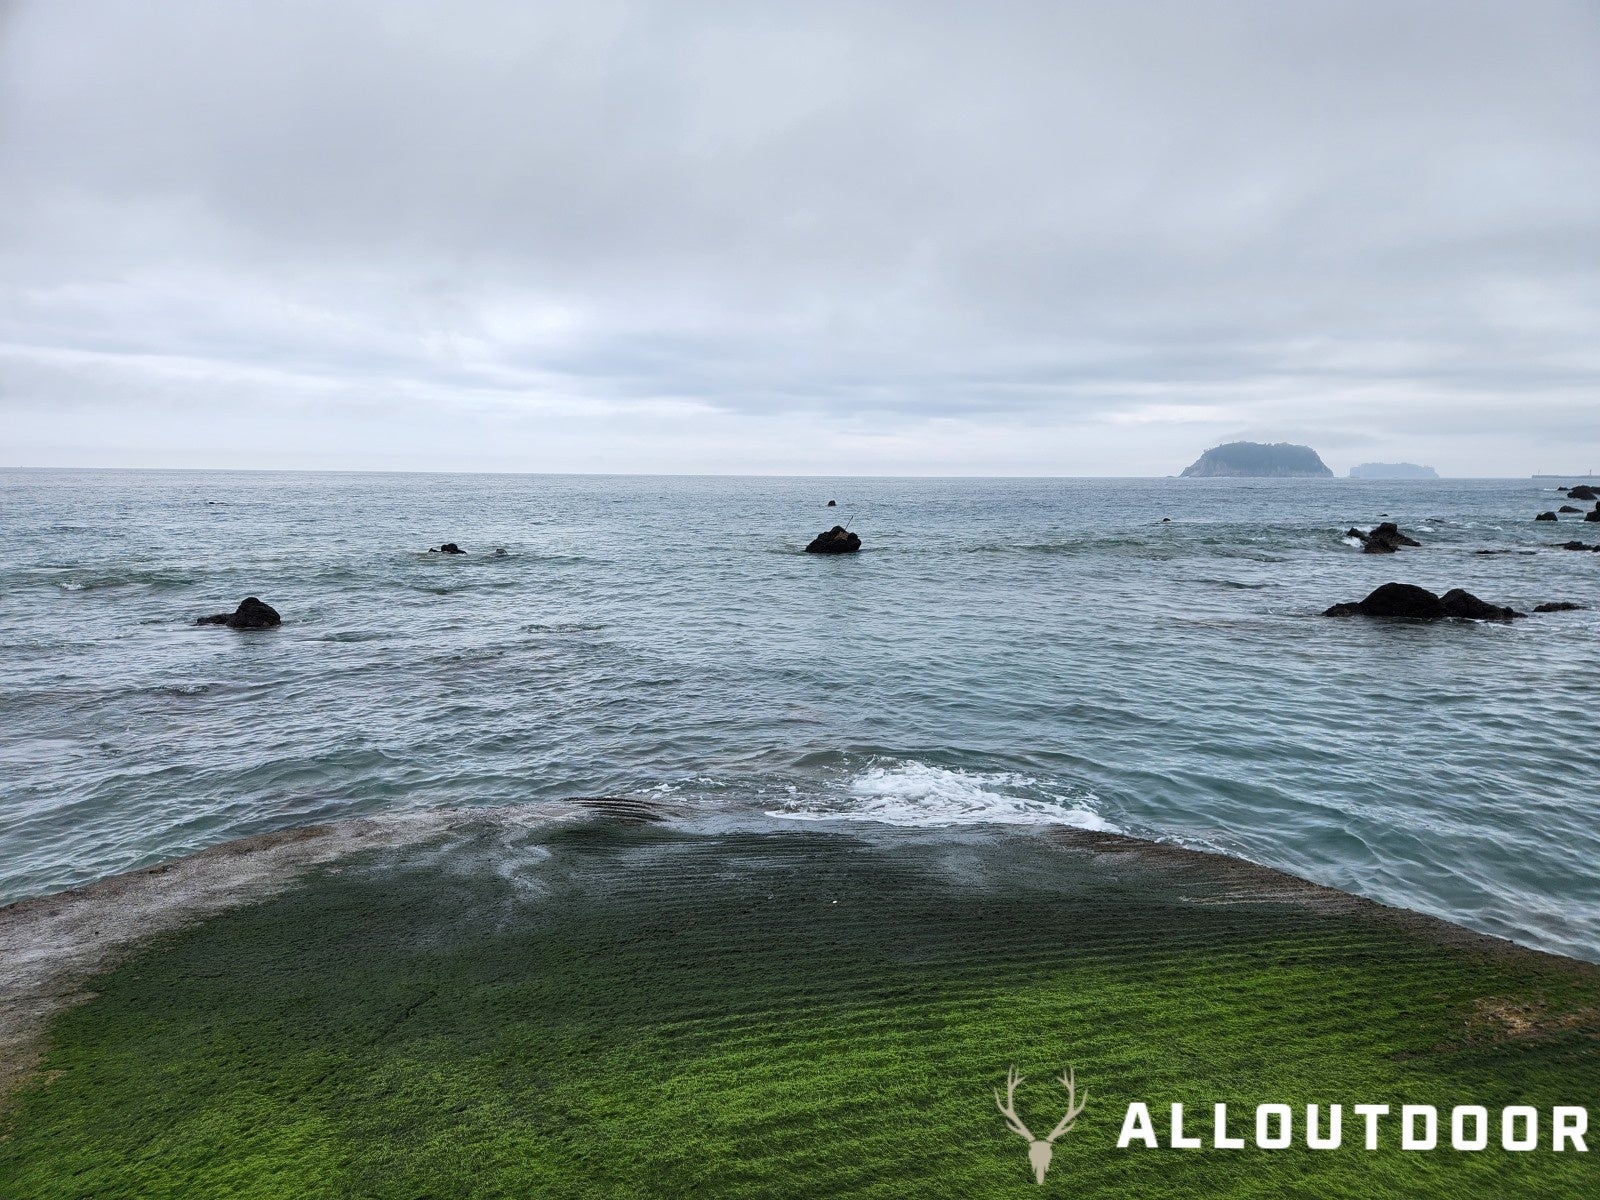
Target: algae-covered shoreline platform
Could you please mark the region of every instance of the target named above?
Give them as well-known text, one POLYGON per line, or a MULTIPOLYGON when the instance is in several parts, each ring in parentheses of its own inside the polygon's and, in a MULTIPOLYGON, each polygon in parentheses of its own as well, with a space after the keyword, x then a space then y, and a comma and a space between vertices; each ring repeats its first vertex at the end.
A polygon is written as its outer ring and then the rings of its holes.
POLYGON ((190 860, 0 911, 1 1197, 772 1197, 1589 1196, 1600 1194, 1598 1153, 1551 1149, 1552 1114, 1600 1097, 1600 970, 1319 888, 1249 864, 1120 838, 1055 829, 916 830, 707 817, 663 819, 646 808, 602 805, 543 820, 497 810, 408 824, 354 823, 221 847, 190 860), (1085 1110, 1056 1144, 1042 1189, 993 1098, 1013 1064, 1024 1076, 1015 1105, 1038 1135, 1062 1116, 1064 1092, 1052 1078, 1071 1065, 1085 1110), (1343 1109, 1342 1145, 1313 1150, 1302 1124, 1307 1104, 1343 1109), (1293 1128, 1283 1150, 1256 1145, 1256 1106, 1288 1104, 1293 1128), (1453 1148, 1450 1115, 1460 1105, 1485 1109, 1484 1150, 1453 1148), (1438 1113, 1436 1149, 1401 1148, 1405 1105, 1438 1113), (1534 1110, 1536 1148, 1503 1149, 1500 1120, 1507 1105, 1534 1110), (1147 1106, 1158 1144, 1117 1144, 1132 1104, 1147 1106), (1172 1104, 1183 1103, 1196 1149, 1172 1148, 1172 1104), (1371 1151, 1355 1105, 1388 1105, 1371 1151), (1241 1148, 1219 1149, 1212 1116, 1221 1103, 1241 1148))

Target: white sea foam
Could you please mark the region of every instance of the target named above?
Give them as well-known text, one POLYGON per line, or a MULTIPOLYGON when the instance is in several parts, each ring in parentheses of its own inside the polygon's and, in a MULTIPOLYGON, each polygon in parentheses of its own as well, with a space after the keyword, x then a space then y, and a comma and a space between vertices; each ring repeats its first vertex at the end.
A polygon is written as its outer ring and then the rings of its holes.
POLYGON ((1095 799, 1086 793, 1060 794, 1016 773, 983 773, 946 769, 911 760, 889 765, 874 765, 857 774, 843 791, 818 797, 801 798, 769 815, 798 820, 866 820, 902 826, 936 827, 969 824, 1058 824, 1089 830, 1120 832, 1089 805, 1095 799))

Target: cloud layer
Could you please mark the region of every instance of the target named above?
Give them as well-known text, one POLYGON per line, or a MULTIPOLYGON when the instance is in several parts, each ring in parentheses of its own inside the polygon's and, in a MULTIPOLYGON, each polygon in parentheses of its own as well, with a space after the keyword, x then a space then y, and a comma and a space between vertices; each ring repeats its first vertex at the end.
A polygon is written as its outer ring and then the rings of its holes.
POLYGON ((24 0, 2 11, 0 59, 0 464, 895 473, 1170 474, 1209 444, 1240 435, 1311 442, 1336 469, 1371 458, 1428 462, 1453 475, 1600 467, 1600 10, 1587 3, 994 3, 487 3, 24 0))

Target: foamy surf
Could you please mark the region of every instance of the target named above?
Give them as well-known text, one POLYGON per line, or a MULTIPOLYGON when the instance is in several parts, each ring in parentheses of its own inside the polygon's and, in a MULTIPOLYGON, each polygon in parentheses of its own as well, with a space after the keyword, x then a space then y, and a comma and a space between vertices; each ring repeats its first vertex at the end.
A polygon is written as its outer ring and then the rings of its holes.
POLYGON ((1064 795, 1048 791, 1039 782, 1014 773, 981 773, 942 768, 914 761, 868 767, 854 777, 842 792, 801 799, 768 815, 795 820, 863 820, 907 827, 944 827, 969 824, 1062 825, 1093 831, 1123 832, 1088 806, 1093 797, 1084 794, 1064 795))

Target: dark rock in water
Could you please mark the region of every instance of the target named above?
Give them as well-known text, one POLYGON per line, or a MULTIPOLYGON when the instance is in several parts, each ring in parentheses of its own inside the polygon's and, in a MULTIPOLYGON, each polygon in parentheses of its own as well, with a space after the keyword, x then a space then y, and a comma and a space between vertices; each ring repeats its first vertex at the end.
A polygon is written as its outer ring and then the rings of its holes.
POLYGON ((1447 615, 1455 618, 1477 620, 1509 620, 1527 615, 1510 608, 1490 604, 1458 587, 1447 592, 1439 599, 1447 615))
POLYGON ((257 598, 252 596, 242 601, 234 612, 197 618, 196 625, 223 625, 235 629, 263 629, 279 627, 281 619, 277 611, 257 598))
POLYGON ((1580 541, 1569 541, 1560 545, 1560 548, 1567 550, 1578 551, 1591 551, 1600 552, 1600 543, 1592 546, 1586 544, 1580 541))
POLYGON ((1595 500, 1600 500, 1600 492, 1596 492, 1594 488, 1587 485, 1576 485, 1567 489, 1568 499, 1595 500))
POLYGON ((1547 602, 1534 607, 1533 612, 1538 613, 1545 613, 1583 610, 1586 606, 1570 602, 1547 602))
POLYGON ((456 543, 445 543, 437 548, 430 548, 428 553, 459 554, 465 553, 456 543))
POLYGON ((1538 552, 1531 550, 1491 549, 1481 549, 1473 552, 1474 554, 1487 556, 1504 555, 1532 555, 1538 552))
POLYGON ((1426 620, 1437 620, 1446 615, 1439 597, 1433 593, 1415 585, 1392 582, 1380 586, 1360 602, 1348 602, 1334 605, 1324 612, 1324 616, 1340 616, 1355 615, 1426 620))
POLYGON ((1394 522, 1382 522, 1369 533, 1364 533, 1353 527, 1346 531, 1346 536, 1355 538, 1362 541, 1364 553, 1393 553, 1403 546, 1419 547, 1421 543, 1401 532, 1394 522))
POLYGON ((861 540, 857 535, 848 531, 843 526, 835 526, 830 530, 818 535, 805 548, 806 553, 833 554, 854 553, 860 550, 861 540))
POLYGON ((826 507, 837 507, 837 501, 830 499, 827 503, 826 507))
POLYGON ((1160 523, 1171 523, 1172 519, 1169 517, 1163 517, 1160 523))
POLYGON ((508 556, 508 552, 503 548, 496 548, 489 557, 496 558, 503 558, 508 556))
POLYGON ((1436 620, 1450 618, 1481 620, 1507 620, 1525 615, 1511 609, 1489 604, 1461 589, 1453 589, 1441 597, 1418 586, 1391 582, 1380 586, 1360 602, 1349 602, 1335 605, 1325 611, 1324 616, 1349 616, 1353 615, 1420 620, 1436 620))
POLYGON ((1559 513, 1564 513, 1573 514, 1582 512, 1582 509, 1571 505, 1561 505, 1557 511, 1559 513))
POLYGON ((1589 512, 1584 515, 1584 521, 1589 522, 1600 522, 1600 506, 1597 509, 1589 512))
POLYGON ((1558 517, 1556 513, 1552 511, 1547 511, 1539 514, 1535 517, 1535 521, 1557 521, 1558 517))

